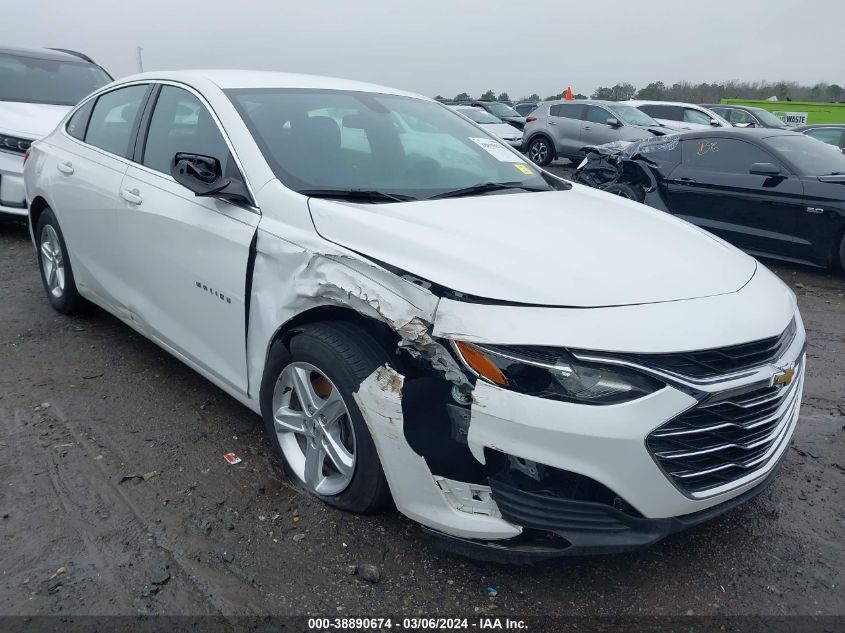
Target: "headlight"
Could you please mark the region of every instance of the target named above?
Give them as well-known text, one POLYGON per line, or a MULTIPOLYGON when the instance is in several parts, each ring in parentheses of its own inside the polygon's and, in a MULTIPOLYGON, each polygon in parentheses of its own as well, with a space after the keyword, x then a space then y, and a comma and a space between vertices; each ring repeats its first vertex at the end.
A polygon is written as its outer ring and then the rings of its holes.
POLYGON ((564 350, 560 349, 493 346, 454 341, 455 348, 466 366, 482 379, 504 388, 534 396, 583 404, 600 405, 617 404, 637 399, 661 389, 665 385, 661 381, 626 368, 580 361, 564 350))

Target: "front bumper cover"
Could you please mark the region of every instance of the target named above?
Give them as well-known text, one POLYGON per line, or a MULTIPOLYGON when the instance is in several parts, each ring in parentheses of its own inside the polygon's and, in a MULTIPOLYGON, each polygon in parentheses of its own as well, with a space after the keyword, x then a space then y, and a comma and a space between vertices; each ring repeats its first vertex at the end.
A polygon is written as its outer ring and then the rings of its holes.
POLYGON ((633 516, 607 504, 567 499, 548 494, 524 491, 499 478, 491 478, 490 485, 503 519, 550 536, 547 545, 526 541, 523 536, 508 540, 486 541, 454 537, 423 526, 424 531, 434 537, 436 545, 442 549, 478 560, 507 563, 528 563, 568 556, 610 554, 644 549, 670 535, 693 527, 711 520, 758 496, 771 484, 779 471, 780 461, 762 481, 745 492, 722 503, 697 512, 676 517, 653 519, 633 516))

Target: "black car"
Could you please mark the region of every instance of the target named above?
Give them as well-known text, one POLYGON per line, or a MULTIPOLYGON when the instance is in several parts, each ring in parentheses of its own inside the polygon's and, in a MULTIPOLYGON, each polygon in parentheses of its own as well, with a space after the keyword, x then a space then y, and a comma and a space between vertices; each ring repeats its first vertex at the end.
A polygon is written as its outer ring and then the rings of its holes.
POLYGON ((519 129, 523 129, 526 122, 526 117, 522 115, 506 103, 495 101, 471 101, 470 105, 482 108, 491 114, 519 129))
POLYGON ((765 129, 722 128, 672 135, 640 141, 627 145, 617 143, 585 149, 589 154, 573 177, 575 181, 608 191, 670 213, 708 230, 752 254, 826 267, 838 264, 845 268, 845 154, 796 132, 765 129))
POLYGON ((775 129, 791 129, 782 120, 770 112, 762 108, 749 106, 744 106, 720 104, 698 104, 709 109, 718 114, 732 124, 739 127, 759 127, 775 129))
POLYGON ((811 124, 790 128, 794 131, 799 132, 816 139, 841 149, 845 154, 845 124, 811 124))
POLYGON ((521 116, 526 117, 537 108, 540 102, 536 101, 524 101, 526 102, 521 102, 514 105, 513 109, 518 112, 521 116))

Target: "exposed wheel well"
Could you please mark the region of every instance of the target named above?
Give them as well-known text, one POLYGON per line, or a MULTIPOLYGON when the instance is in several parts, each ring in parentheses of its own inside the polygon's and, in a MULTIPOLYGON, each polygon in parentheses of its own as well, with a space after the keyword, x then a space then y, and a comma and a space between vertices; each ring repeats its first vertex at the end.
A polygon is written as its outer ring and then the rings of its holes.
POLYGON ((278 329, 268 347, 268 351, 279 340, 287 347, 292 336, 302 329, 302 327, 312 323, 330 321, 342 321, 354 323, 371 334, 379 341, 383 342, 388 349, 394 349, 400 338, 387 324, 363 315, 353 309, 340 306, 320 306, 305 311, 292 318, 278 329))
POLYGON ((44 198, 37 196, 32 202, 30 206, 29 213, 30 220, 33 232, 35 232, 41 215, 45 209, 49 207, 48 203, 44 198))

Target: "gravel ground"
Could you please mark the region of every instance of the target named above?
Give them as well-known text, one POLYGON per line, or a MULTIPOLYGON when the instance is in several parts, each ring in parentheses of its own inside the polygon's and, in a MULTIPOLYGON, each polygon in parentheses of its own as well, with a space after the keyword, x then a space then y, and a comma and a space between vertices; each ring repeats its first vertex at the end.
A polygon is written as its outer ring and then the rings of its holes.
POLYGON ((275 464, 256 416, 195 373, 100 309, 72 319, 53 312, 45 299, 25 227, 0 225, 0 596, 0 613, 8 615, 104 614, 351 615, 398 614, 509 615, 845 614, 842 537, 845 530, 845 276, 795 267, 772 267, 797 293, 809 336, 808 369, 801 420, 779 477, 762 496, 715 521, 670 538, 645 551, 624 555, 568 559, 523 568, 477 563, 439 551, 415 524, 395 512, 371 518, 341 513, 312 500, 287 483, 275 464), (378 582, 364 580, 364 565, 376 566, 378 582), (221 457, 232 450, 244 460, 231 467, 221 457), (488 597, 488 584, 499 594, 488 597))

